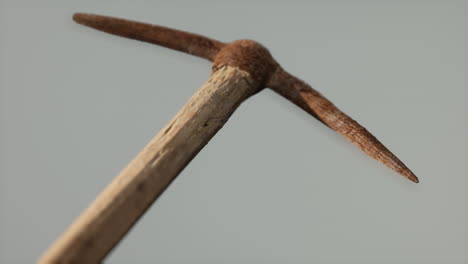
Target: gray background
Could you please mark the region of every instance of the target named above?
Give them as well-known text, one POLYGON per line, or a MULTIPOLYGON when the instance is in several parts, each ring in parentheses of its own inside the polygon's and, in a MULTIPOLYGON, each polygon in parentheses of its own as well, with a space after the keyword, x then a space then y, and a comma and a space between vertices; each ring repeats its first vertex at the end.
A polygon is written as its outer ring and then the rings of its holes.
POLYGON ((1 123, 0 152, 0 263, 32 263, 177 111, 209 76, 210 63, 184 54, 147 44, 112 36, 77 25, 71 19, 72 13, 79 11, 110 15, 159 24, 204 34, 226 41, 242 38, 254 38, 268 47, 287 70, 310 83, 377 136, 420 177, 421 183, 416 185, 364 155, 359 149, 271 91, 266 90, 244 103, 225 126, 189 165, 108 258, 107 263, 468 263, 468 257, 468 3, 464 1, 343 1, 295 2, 237 1, 169 2, 147 1, 1 1, 0 6, 0 118, 1 123))

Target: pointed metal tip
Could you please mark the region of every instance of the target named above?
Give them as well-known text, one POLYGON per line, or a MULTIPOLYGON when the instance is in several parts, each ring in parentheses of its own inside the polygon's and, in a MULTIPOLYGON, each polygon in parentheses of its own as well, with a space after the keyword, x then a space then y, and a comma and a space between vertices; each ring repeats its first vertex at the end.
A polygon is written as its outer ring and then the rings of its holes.
POLYGON ((96 24, 100 22, 98 20, 100 19, 98 15, 89 14, 85 13, 74 13, 72 17, 72 18, 76 23, 87 26, 92 27, 97 29, 95 25, 96 24))
POLYGON ((405 168, 401 174, 407 178, 415 183, 419 183, 419 180, 417 176, 411 171, 407 168, 405 168))
POLYGON ((72 18, 75 22, 79 23, 83 23, 83 19, 84 21, 87 17, 91 16, 90 15, 83 13, 74 13, 72 18))
POLYGON ((415 183, 419 183, 419 179, 413 174, 413 175, 408 178, 415 183))

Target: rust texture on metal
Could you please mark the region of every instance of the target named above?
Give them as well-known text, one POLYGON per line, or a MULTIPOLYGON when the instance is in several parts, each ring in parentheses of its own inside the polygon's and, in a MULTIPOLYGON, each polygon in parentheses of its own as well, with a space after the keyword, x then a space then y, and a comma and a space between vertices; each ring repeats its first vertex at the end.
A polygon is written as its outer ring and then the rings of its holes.
POLYGON ((202 36, 179 30, 177 30, 161 26, 144 23, 118 18, 89 14, 78 13, 73 16, 73 20, 80 24, 87 26, 112 34, 128 38, 151 43, 187 53, 213 61, 214 57, 225 44, 219 41, 202 36))
POLYGON ((122 19, 103 16, 79 13, 74 15, 74 20, 81 24, 113 34, 156 44, 169 48, 181 51, 213 61, 213 71, 224 65, 228 65, 239 68, 251 74, 254 79, 259 81, 259 89, 267 87, 272 89, 298 106, 358 146, 367 154, 403 176, 416 183, 420 182, 413 172, 365 128, 341 111, 332 103, 308 84, 285 71, 272 57, 269 51, 262 45, 252 40, 237 40, 228 44, 199 35, 169 28, 122 19))

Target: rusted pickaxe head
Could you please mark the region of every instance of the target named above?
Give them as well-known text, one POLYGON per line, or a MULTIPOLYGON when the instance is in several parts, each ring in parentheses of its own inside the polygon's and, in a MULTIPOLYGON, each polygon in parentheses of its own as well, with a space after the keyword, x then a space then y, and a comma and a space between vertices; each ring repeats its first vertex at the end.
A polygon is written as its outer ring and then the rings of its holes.
POLYGON ((78 13, 73 16, 74 20, 79 23, 105 32, 129 38, 148 42, 184 52, 207 59, 214 62, 212 70, 215 71, 221 67, 227 65, 238 68, 250 74, 256 82, 257 91, 267 87, 272 89, 309 113, 332 129, 341 134, 359 147, 370 156, 414 182, 419 183, 418 179, 406 166, 369 132, 355 121, 340 110, 326 98, 306 83, 285 71, 273 58, 268 50, 260 44, 252 40, 241 40, 225 43, 202 36, 165 27, 104 16, 78 13))

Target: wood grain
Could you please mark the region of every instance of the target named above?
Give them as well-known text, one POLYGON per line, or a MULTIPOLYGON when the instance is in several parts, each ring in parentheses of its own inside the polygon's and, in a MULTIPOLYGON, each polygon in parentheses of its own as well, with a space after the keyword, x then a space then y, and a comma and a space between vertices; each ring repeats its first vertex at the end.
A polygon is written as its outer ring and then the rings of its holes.
POLYGON ((97 198, 53 245, 45 253, 38 263, 99 263, 121 239, 190 161, 208 142, 224 124, 241 102, 258 90, 256 83, 248 73, 234 67, 224 66, 213 73, 210 77, 177 114, 168 125, 161 130, 102 193, 97 198))

